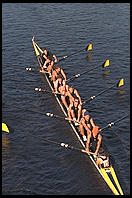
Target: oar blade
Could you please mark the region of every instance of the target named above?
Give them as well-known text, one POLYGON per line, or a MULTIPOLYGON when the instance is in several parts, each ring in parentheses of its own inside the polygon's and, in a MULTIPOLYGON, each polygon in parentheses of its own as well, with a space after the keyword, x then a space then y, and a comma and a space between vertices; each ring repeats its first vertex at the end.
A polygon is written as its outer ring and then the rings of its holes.
POLYGON ((91 44, 89 44, 86 48, 86 49, 84 50, 89 51, 93 49, 93 45, 91 44))
POLYGON ((125 81, 122 77, 117 84, 117 87, 121 87, 121 86, 125 85, 125 81))
POLYGON ((110 60, 108 59, 103 63, 102 67, 104 68, 109 66, 110 64, 110 60))
POLYGON ((9 133, 9 130, 6 124, 4 123, 2 123, 2 131, 9 133))

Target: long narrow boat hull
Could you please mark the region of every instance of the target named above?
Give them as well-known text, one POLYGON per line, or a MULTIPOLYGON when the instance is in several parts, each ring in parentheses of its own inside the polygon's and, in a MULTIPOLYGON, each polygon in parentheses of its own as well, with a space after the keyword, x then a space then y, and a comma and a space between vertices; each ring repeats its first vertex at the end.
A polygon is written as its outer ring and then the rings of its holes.
MULTIPOLYGON (((115 195, 123 195, 123 191, 120 185, 115 172, 114 168, 113 168, 111 164, 110 167, 106 168, 100 168, 97 166, 95 161, 93 155, 89 154, 87 154, 100 174, 103 178, 106 183, 115 195)), ((34 38, 33 36, 32 42, 36 57, 37 57, 39 67, 41 68, 42 67, 40 55, 42 52, 42 50, 34 40, 34 38)), ((78 138, 80 142, 84 149, 85 149, 85 144, 82 139, 82 138, 79 133, 78 129, 70 120, 69 123, 74 132, 78 138)), ((57 101, 65 116, 67 116, 67 114, 59 98, 55 93, 54 95, 57 101)), ((50 87, 52 92, 54 91, 52 85, 48 76, 48 74, 41 74, 44 75, 50 87)))

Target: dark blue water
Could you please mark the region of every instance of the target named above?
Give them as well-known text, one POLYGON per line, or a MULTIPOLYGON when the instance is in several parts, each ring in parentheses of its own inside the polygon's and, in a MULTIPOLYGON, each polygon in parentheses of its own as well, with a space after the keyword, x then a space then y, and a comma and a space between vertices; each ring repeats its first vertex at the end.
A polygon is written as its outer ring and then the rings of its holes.
MULTIPOLYGON (((83 99, 86 99, 93 95, 98 93, 115 83, 122 77, 126 80, 123 88, 114 88, 96 98, 93 102, 85 106, 90 112, 96 123, 100 128, 104 126, 108 123, 122 117, 130 111, 130 5, 126 3, 53 3, 4 3, 2 6, 2 101, 4 104, 2 110, 2 120, 6 122, 12 129, 15 133, 2 135, 2 190, 4 195, 42 195, 46 194, 55 195, 71 195, 112 194, 111 192, 87 156, 82 153, 67 150, 53 144, 46 143, 36 138, 31 137, 27 132, 58 142, 65 142, 76 147, 81 148, 80 143, 67 122, 53 119, 46 117, 42 114, 26 111, 26 109, 31 109, 44 112, 48 111, 59 115, 63 115, 55 99, 51 94, 43 93, 38 93, 34 91, 34 87, 42 87, 49 89, 45 79, 44 81, 39 73, 31 73, 26 71, 25 67, 37 68, 37 62, 35 58, 31 41, 33 35, 41 48, 46 47, 53 52, 59 57, 72 53, 92 43, 94 48, 90 53, 84 52, 80 53, 75 56, 70 57, 61 63, 61 67, 65 69, 67 76, 70 77, 74 74, 102 64, 106 59, 110 59, 110 66, 106 70, 101 67, 91 72, 86 74, 72 82, 72 85, 76 87, 83 99)), ((103 139, 111 154, 115 162, 119 174, 119 178, 124 188, 126 194, 130 194, 130 121, 129 117, 113 127, 103 132, 103 139)))

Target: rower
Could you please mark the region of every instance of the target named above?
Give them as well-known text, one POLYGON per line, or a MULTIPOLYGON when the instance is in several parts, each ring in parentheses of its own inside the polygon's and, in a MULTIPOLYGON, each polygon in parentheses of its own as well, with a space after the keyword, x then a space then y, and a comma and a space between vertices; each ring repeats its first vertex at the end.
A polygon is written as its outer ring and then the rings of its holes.
POLYGON ((53 54, 50 52, 45 48, 43 49, 42 60, 42 64, 44 64, 47 59, 47 58, 50 59, 51 62, 53 60, 55 62, 59 61, 58 60, 55 54, 53 54))
POLYGON ((42 67, 45 69, 46 68, 47 68, 51 61, 48 57, 47 58, 42 67))
POLYGON ((49 77, 51 78, 53 70, 54 65, 54 61, 51 61, 48 66, 47 69, 48 74, 49 72, 49 77))
POLYGON ((45 48, 43 50, 42 56, 41 60, 42 58, 42 64, 44 64, 49 54, 48 50, 45 48))
POLYGON ((69 85, 67 85, 65 80, 64 79, 61 86, 60 84, 59 91, 61 95, 61 99, 63 104, 67 111, 68 111, 68 104, 66 100, 67 95, 68 91, 69 85))
POLYGON ((72 87, 74 86, 69 86, 67 96, 69 99, 69 105, 73 105, 72 104, 74 100, 74 98, 78 98, 79 100, 79 102, 82 106, 82 101, 80 96, 78 92, 75 88, 72 87))
POLYGON ((84 141, 87 141, 87 149, 85 150, 89 151, 89 147, 91 135, 91 128, 95 126, 95 125, 92 118, 90 116, 87 110, 85 109, 83 109, 82 112, 82 117, 80 121, 79 130, 82 136, 84 141))
POLYGON ((53 54, 52 57, 53 57, 53 61, 54 63, 58 62, 58 60, 55 54, 53 54))
POLYGON ((103 135, 99 134, 99 127, 95 125, 93 125, 93 127, 91 131, 91 134, 89 138, 87 138, 86 147, 86 151, 89 152, 89 146, 90 148, 90 149, 93 153, 94 156, 97 156, 100 148, 101 146, 102 140, 102 136, 103 135), (90 137, 90 142, 89 140, 90 137))
POLYGON ((58 67, 60 66, 58 64, 53 71, 52 74, 51 81, 55 82, 57 78, 57 77, 60 73, 66 82, 66 76, 62 68, 58 67))
POLYGON ((77 98, 75 98, 72 104, 70 104, 68 111, 68 118, 71 120, 73 120, 79 123, 81 116, 82 105, 79 103, 79 99, 77 98))
POLYGON ((40 72, 42 73, 46 73, 47 72, 47 68, 50 64, 51 62, 49 58, 48 57, 42 66, 40 72))
POLYGON ((72 107, 75 98, 78 98, 80 104, 82 105, 81 101, 80 103, 81 99, 81 98, 77 90, 75 89, 71 86, 65 84, 65 87, 61 88, 63 89, 63 94, 61 96, 62 102, 67 110, 68 112, 70 104, 72 107), (74 95, 73 93, 74 91, 74 95))
POLYGON ((60 87, 63 86, 64 86, 65 80, 63 80, 61 75, 58 75, 56 81, 54 81, 54 89, 56 94, 59 94, 60 92, 60 87))

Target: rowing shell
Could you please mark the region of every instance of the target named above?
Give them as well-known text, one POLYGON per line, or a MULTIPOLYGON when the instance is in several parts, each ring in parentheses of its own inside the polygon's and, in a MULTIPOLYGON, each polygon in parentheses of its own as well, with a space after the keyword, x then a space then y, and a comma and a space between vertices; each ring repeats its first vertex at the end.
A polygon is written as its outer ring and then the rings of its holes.
MULTIPOLYGON (((110 167, 106 168, 100 168, 97 166, 95 161, 93 155, 89 154, 87 154, 100 174, 103 178, 106 183, 115 195, 122 195, 124 194, 122 189, 117 178, 115 171, 111 163, 110 167)), ((32 43, 35 53, 38 63, 38 64, 41 69, 42 65, 41 60, 40 54, 41 55, 43 51, 42 50, 34 40, 34 36, 32 39, 32 43)), ((85 149, 85 144, 82 139, 82 138, 79 133, 78 129, 70 120, 69 123, 74 132, 78 138, 84 149, 85 149)), ((63 114, 64 112, 65 117, 67 117, 67 115, 66 111, 65 111, 60 99, 59 98, 55 93, 54 95, 59 105, 62 110, 63 114)), ((54 92, 54 90, 50 81, 50 79, 47 73, 45 73, 41 75, 44 75, 47 81, 52 92, 54 92)))

